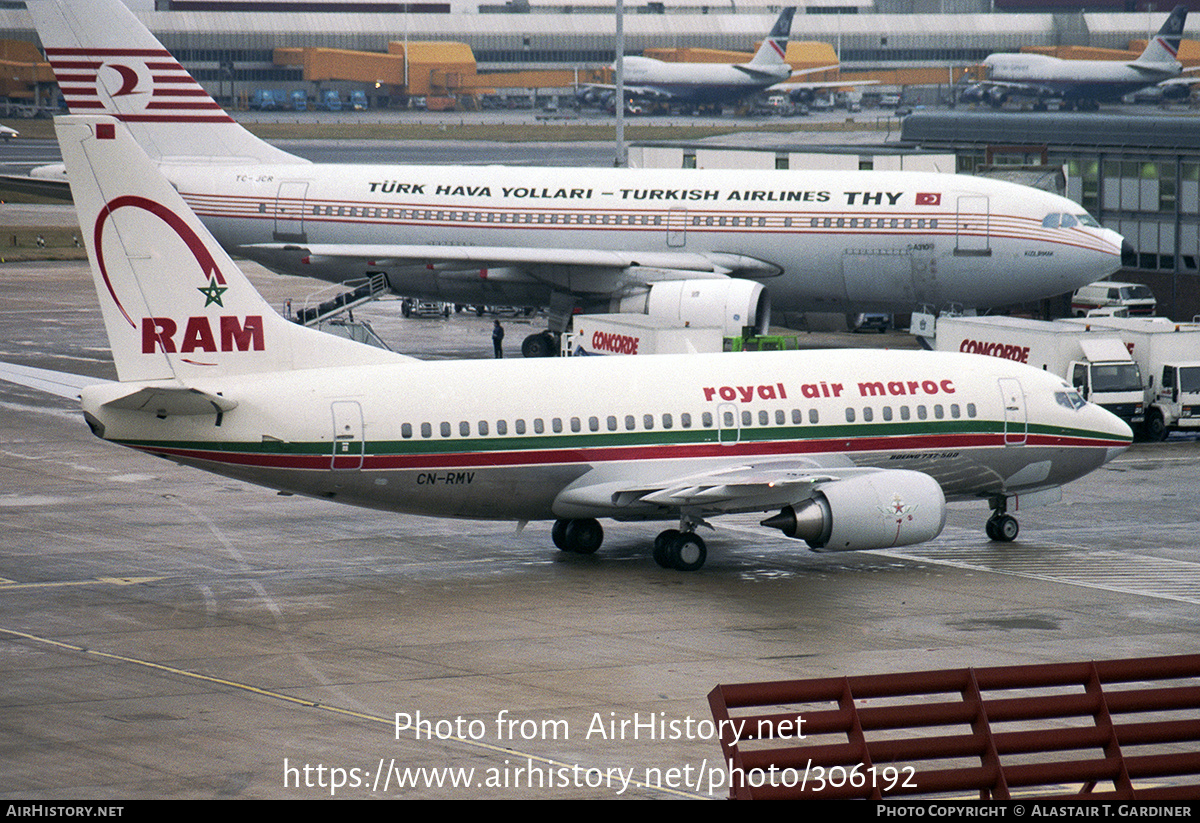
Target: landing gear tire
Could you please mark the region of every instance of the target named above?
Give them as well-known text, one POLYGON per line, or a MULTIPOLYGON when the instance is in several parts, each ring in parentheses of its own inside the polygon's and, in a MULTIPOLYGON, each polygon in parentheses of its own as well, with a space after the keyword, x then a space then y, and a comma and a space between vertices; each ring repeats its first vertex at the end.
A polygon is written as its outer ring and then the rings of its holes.
POLYGON ((547 331, 541 333, 533 334, 526 337, 522 344, 522 355, 527 358, 542 357, 548 357, 553 355, 554 351, 553 338, 547 331))
POLYGON ((987 521, 985 528, 988 537, 995 542, 1012 542, 1019 534, 1019 522, 1013 517, 1004 513, 1004 515, 994 516, 987 521))
MULTIPOLYGON (((599 522, 594 519, 573 519, 556 521, 555 528, 561 523, 565 523, 562 533, 562 543, 559 548, 566 546, 564 550, 578 554, 594 554, 599 548, 603 540, 603 531, 599 522)), ((556 539, 556 545, 560 545, 556 539)))
POLYGON ((555 546, 563 551, 570 551, 566 540, 566 529, 570 522, 568 519, 557 519, 552 526, 552 540, 555 546))
POLYGON ((704 564, 707 557, 707 550, 704 541, 693 533, 682 533, 669 543, 668 552, 671 567, 686 572, 699 570, 704 564))
POLYGON ((1148 417, 1146 428, 1148 438, 1153 441, 1162 441, 1167 439, 1169 432, 1166 426, 1165 421, 1161 413, 1153 412, 1148 417))
POLYGON ((654 540, 652 555, 656 563, 663 568, 672 568, 672 563, 670 553, 670 547, 672 543, 680 537, 682 533, 678 530, 674 529, 669 529, 660 533, 654 540))

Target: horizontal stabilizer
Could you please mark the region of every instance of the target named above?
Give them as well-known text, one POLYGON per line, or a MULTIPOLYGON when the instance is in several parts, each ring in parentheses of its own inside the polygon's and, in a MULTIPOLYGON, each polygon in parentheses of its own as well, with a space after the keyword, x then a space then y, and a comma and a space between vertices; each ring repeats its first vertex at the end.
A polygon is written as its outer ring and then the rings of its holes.
POLYGON ((104 379, 18 365, 10 363, 0 362, 0 379, 68 399, 79 400, 82 389, 88 386, 115 382, 104 379))

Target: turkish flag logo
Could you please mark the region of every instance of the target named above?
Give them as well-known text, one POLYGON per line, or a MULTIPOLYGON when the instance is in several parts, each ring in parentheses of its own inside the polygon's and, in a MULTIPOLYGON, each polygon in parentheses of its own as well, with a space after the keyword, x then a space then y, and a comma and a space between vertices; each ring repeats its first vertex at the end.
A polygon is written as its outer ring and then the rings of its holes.
POLYGON ((936 206, 940 205, 941 193, 916 193, 915 200, 915 205, 922 206, 936 206))

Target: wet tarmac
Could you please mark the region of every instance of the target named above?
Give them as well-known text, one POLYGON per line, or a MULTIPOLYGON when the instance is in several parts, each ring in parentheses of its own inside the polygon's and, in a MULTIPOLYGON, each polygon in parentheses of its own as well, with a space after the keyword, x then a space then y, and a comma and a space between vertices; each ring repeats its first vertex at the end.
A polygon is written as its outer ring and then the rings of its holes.
MULTIPOLYGON (((1062 504, 1020 513, 1021 535, 1013 545, 991 544, 984 536, 985 505, 953 506, 944 534, 929 544, 894 551, 819 555, 742 515, 715 520, 706 567, 691 575, 658 568, 647 550, 658 526, 606 523, 606 542, 596 556, 566 555, 551 546, 549 525, 437 520, 360 510, 273 492, 123 450, 94 439, 71 403, 5 384, 0 391, 0 758, 0 795, 8 800, 179 798, 706 798, 726 795, 705 696, 717 683, 1200 652, 1200 589, 1196 513, 1200 508, 1200 444, 1186 440, 1140 445, 1065 491, 1062 504)), ((113 377, 93 288, 83 263, 1 264, 0 360, 113 377)), ((403 319, 384 302, 362 312, 396 349, 426 357, 487 357, 491 318, 403 319)), ((252 269, 253 280, 275 306, 321 286, 252 269)), ((858 335, 863 344, 899 342, 899 336, 858 335)))

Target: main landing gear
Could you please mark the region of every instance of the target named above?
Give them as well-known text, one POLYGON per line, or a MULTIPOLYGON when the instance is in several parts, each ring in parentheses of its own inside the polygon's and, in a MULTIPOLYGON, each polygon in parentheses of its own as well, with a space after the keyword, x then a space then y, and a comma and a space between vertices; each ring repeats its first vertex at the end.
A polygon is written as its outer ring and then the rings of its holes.
MULTIPOLYGON (((686 518, 681 519, 680 529, 668 529, 659 534, 654 541, 652 553, 656 562, 663 568, 673 568, 680 571, 695 571, 703 566, 707 558, 707 549, 704 541, 694 533, 693 529, 704 521, 686 518)), ((579 554, 594 554, 603 541, 603 529, 596 519, 557 519, 552 528, 552 538, 555 545, 563 551, 579 554)))
POLYGON ((1007 497, 998 495, 991 499, 992 516, 986 521, 985 530, 990 540, 998 542, 1011 542, 1016 539, 1019 532, 1019 525, 1017 520, 1006 512, 1007 497))

